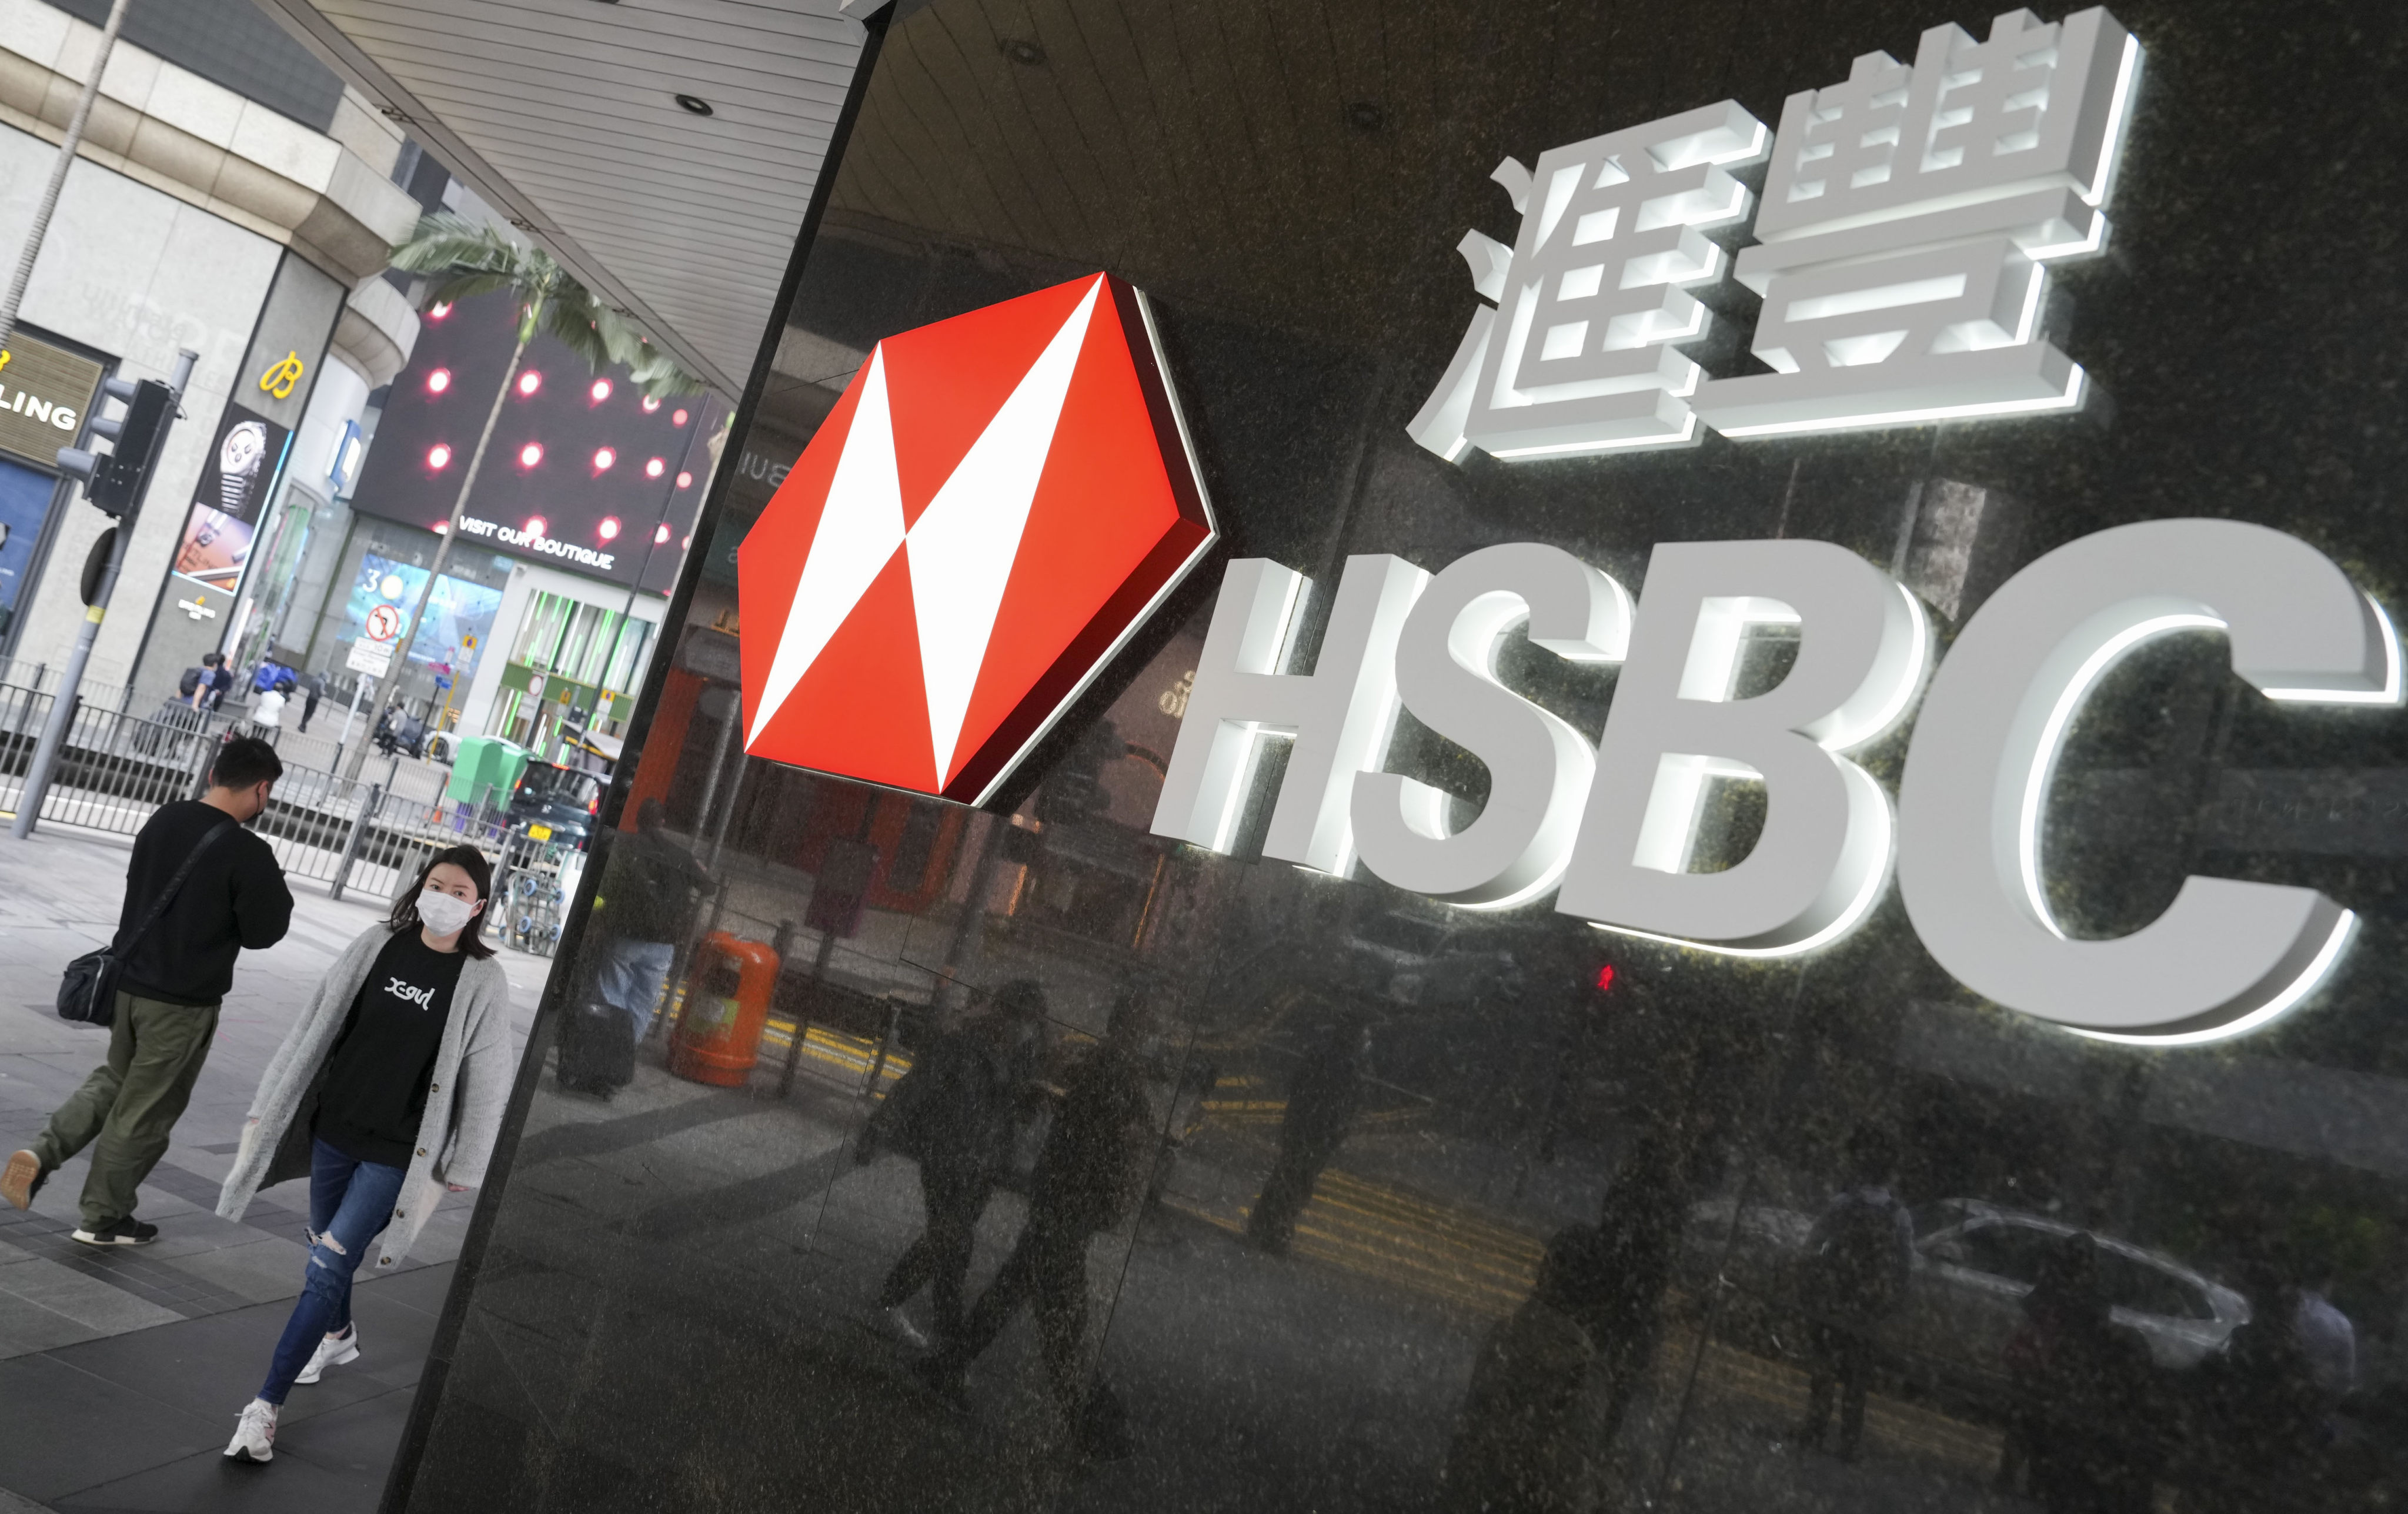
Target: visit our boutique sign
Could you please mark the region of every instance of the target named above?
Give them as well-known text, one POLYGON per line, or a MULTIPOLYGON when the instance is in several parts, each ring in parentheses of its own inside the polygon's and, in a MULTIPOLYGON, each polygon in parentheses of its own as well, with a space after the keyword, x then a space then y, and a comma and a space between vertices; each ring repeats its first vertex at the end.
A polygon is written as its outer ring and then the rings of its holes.
MULTIPOLYGON (((1549 907, 1603 929, 1737 957, 1795 957, 1844 939, 1894 886, 1924 947, 1954 977, 1994 1002, 2093 1036, 2178 1045, 2261 1026, 2312 994, 2348 948, 2357 916, 2316 890, 2194 876, 2157 921, 2112 941, 2071 938, 2052 909, 2039 836, 2067 730, 2107 672, 2138 646, 2180 632, 2221 634, 2235 672, 2270 702, 2400 707, 2402 656, 2387 614, 2315 548, 2273 529, 2222 520, 2165 520, 2099 531, 2030 562, 1970 617, 1942 658, 1924 603, 1855 552, 1814 540, 1670 542, 1654 548, 1640 596, 1553 544, 1505 542, 1431 568, 1380 550, 1349 556, 1332 586, 1260 557, 1227 563, 1153 822, 1156 835, 1229 851, 1270 741, 1290 749, 1267 808, 1263 854, 1337 876, 1363 874, 1468 910, 1549 907), (1515 635, 1566 661, 1619 669, 1602 729, 1580 730, 1505 686, 1498 654, 1515 635), (1491 794, 1475 815, 1455 795, 1386 767, 1402 711, 1484 764, 1491 794), (1750 852, 1727 869, 1692 872, 1714 780, 1760 781, 1766 819, 1750 852), (1798 656, 1775 688, 1737 697, 1742 646, 1763 625, 1794 627, 1798 656), (1895 796, 1855 759, 1901 731, 1907 761, 1895 796)), ((2090 380, 2042 322, 2050 268, 2098 251, 2143 50, 2103 9, 2051 24, 2011 11, 1980 42, 1952 24, 1927 31, 1912 64, 1867 53, 1842 83, 1792 95, 1772 129, 1727 101, 1502 164, 1496 174, 1523 217, 1512 247, 1471 233, 1460 248, 1484 303, 1410 435, 1450 461, 1477 449, 1516 466, 1630 449, 2073 410, 2090 380), (1713 319, 1698 293, 1732 278, 1763 296, 1751 342, 1763 372, 1707 375, 1687 353, 1713 319), (1732 170, 1767 164, 1761 206, 1732 170), (1708 232, 1755 234, 1734 260, 1708 232)), ((785 482, 741 557, 746 609, 781 631, 746 642, 748 750, 949 799, 986 802, 1218 535, 1144 297, 1096 275, 882 342, 785 482)))

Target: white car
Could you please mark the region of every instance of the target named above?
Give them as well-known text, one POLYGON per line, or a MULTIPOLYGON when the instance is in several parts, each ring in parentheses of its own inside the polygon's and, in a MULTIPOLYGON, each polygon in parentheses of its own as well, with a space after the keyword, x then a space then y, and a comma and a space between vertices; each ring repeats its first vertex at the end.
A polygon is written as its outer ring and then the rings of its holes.
MULTIPOLYGON (((2080 1228, 2049 1217, 2003 1209, 1979 1201, 1955 1199, 1917 1210, 1916 1261, 1907 1300, 1881 1332, 1885 1343, 1916 1355, 1932 1356, 1990 1371, 2001 1371, 2004 1346, 2023 1321, 2021 1304, 2039 1276, 2042 1259, 2080 1228)), ((2100 1283, 2115 1321, 2139 1333, 2159 1368, 2186 1369, 2219 1350, 2251 1312, 2243 1294, 2210 1280, 2173 1258, 2111 1237, 2095 1235, 2100 1283)))

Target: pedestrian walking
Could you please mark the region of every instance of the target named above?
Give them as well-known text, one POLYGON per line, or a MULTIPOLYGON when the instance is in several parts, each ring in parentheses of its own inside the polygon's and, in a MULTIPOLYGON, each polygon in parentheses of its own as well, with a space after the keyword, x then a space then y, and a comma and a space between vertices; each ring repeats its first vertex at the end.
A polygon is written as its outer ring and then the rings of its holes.
POLYGON ((271 1461, 279 1412, 293 1385, 317 1382, 325 1369, 356 1360, 362 1348, 351 1311, 352 1277, 371 1256, 380 1271, 397 1265, 445 1191, 461 1192, 480 1184, 499 1129, 513 1073, 508 1021, 509 985, 477 923, 490 895, 491 865, 473 846, 437 852, 391 913, 344 949, 275 1054, 260 1083, 216 1212, 238 1221, 259 1189, 305 1174, 310 1181, 306 1285, 283 1330, 258 1396, 242 1410, 226 1458, 271 1461))
MULTIPOLYGON (((2155 1486, 2163 1453, 2160 1442, 2172 1417, 2165 1412, 2147 1345, 2136 1332, 2114 1321, 2112 1305, 2103 1286, 2098 1243, 2087 1232, 2064 1235, 2040 1260, 2034 1285, 2022 1302, 2023 1321, 2004 1353, 2015 1393, 2012 1443, 2028 1479, 2030 1497, 2050 1514, 2148 1514, 2156 1507, 2155 1486)), ((2255 1511, 2275 1507, 2261 1501, 2244 1506, 2255 1511)))
POLYGON ((312 671, 302 679, 299 686, 305 701, 298 726, 299 733, 308 733, 309 721, 314 716, 324 692, 325 678, 323 673, 312 671))
POLYGON ((280 679, 267 690, 260 693, 254 702, 252 719, 255 724, 270 730, 280 729, 283 710, 295 685, 289 678, 280 679))
POLYGON ((963 1292, 974 1248, 975 1228, 1010 1158, 1021 1116, 1029 1108, 1042 1050, 1046 1006, 1041 987, 1033 980, 1016 979, 997 990, 991 1006, 937 1038, 879 1107, 856 1149, 856 1161, 867 1163, 886 1147, 909 1156, 917 1164, 925 1221, 923 1232, 899 1257, 882 1286, 877 1304, 905 1340, 925 1349, 933 1340, 907 1316, 904 1306, 925 1286, 933 1294, 935 1339, 952 1339, 963 1327, 963 1292))
POLYGON ((1798 1434, 1803 1447, 1819 1448, 1828 1431, 1835 1395, 1840 1401, 1840 1456, 1852 1461, 1858 1451, 1874 1353, 1872 1337, 1882 1322, 1904 1301, 1914 1261, 1914 1229, 1910 1213, 1891 1190, 1896 1164, 1895 1142, 1881 1129, 1865 1125, 1851 1135, 1846 1153, 1851 1185, 1836 1194, 1811 1230, 1804 1248, 1799 1282, 1812 1369, 1807 1419, 1798 1434))
POLYGON ((666 807, 655 796, 638 803, 637 832, 614 840, 594 909, 602 940, 591 999, 574 1002, 561 1027, 556 1076, 564 1089, 607 1097, 634 1078, 635 1047, 645 1033, 666 985, 679 945, 692 932, 695 905, 714 880, 688 849, 666 833, 666 807))
POLYGON ((201 661, 204 671, 191 696, 191 705, 199 709, 215 709, 221 706, 224 695, 234 686, 234 676, 223 656, 215 651, 204 654, 201 661))
POLYGON ((14 1152, 0 1174, 0 1196, 24 1210, 52 1173, 88 1145, 94 1148, 74 1240, 95 1246, 144 1245, 155 1238, 158 1227, 135 1218, 138 1188, 165 1150, 214 1038, 220 1010, 239 950, 270 948, 287 934, 294 903, 270 846, 244 828, 263 811, 283 766, 273 749, 256 738, 236 738, 220 748, 204 798, 165 804, 146 822, 135 842, 113 952, 118 964, 107 1060, 53 1115, 30 1147, 14 1152), (138 929, 163 897, 166 905, 148 929, 138 929))
POLYGON ((1136 993, 1124 991, 1103 1039, 1074 1064, 1030 1183, 1027 1217, 1014 1247, 986 1291, 970 1309, 962 1330, 915 1368, 924 1382, 952 1402, 963 1401, 968 1364, 983 1352, 1024 1303, 1032 1307, 1054 1397, 1076 1446, 1087 1456, 1105 1461, 1127 1454, 1126 1433, 1118 1401, 1104 1385, 1083 1389, 1080 1370, 1087 1311, 1086 1257, 1090 1239, 1118 1224, 1132 1208, 1148 1175, 1157 1125, 1146 1090, 1154 1072, 1144 1052, 1152 1017, 1136 993))
POLYGON ((1361 1107, 1366 1091, 1365 1069, 1371 1044, 1369 1018, 1358 1009, 1348 1009, 1325 1030, 1308 1050, 1289 1081, 1275 1161, 1248 1217, 1246 1236, 1255 1247, 1274 1254, 1283 1254, 1291 1244, 1297 1218, 1311 1198, 1321 1172, 1340 1150, 1361 1107))

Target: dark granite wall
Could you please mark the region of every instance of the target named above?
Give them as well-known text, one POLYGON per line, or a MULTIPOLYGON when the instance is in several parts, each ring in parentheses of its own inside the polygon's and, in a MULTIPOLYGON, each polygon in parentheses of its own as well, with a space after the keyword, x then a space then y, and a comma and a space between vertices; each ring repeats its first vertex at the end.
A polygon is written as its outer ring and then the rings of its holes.
MULTIPOLYGON (((2378 1509, 2408 1497, 2408 721, 2399 710, 2277 706, 2230 674, 2217 639, 2162 637, 2118 665, 2086 707, 2060 768, 2044 848, 2060 910, 2076 934, 2117 935, 2150 920, 2190 873, 2315 885, 2365 923, 2350 955, 2313 1000, 2265 1031, 2197 1049, 2134 1049, 2080 1039, 1974 999, 1924 954, 1892 890, 1860 931, 1795 960, 1743 962, 1598 933, 1541 904, 1475 917, 1259 857, 1262 815, 1231 857, 1148 834, 1158 777, 1219 576, 1218 557, 1167 605, 995 807, 1023 824, 731 754, 705 651, 655 677, 653 708, 610 803, 664 796, 679 842, 711 864, 709 915, 680 933, 630 923, 640 848, 623 833, 556 974, 391 1507, 415 1510, 2378 1509), (916 1375, 880 1281, 921 1221, 913 1164, 861 1133, 894 1074, 1005 982, 1041 984, 1057 1084, 1118 1001, 1154 1012, 1136 1050, 1159 1137, 1141 1209, 1086 1244, 1077 1414, 1060 1408, 1025 1314, 972 1366, 958 1404, 916 1375), (612 993, 621 941, 673 933, 774 943, 779 1021, 742 1087, 710 1088, 672 1075, 666 1031, 607 1100, 563 1089, 554 1058, 574 1007, 612 993), (1807 1231, 1839 1189, 1886 1166, 1918 1232, 1906 1293, 1870 1325, 1850 1324, 1803 1287, 1807 1231), (1859 1363, 1871 1394, 1862 1442, 1845 1459, 1798 1435, 1818 1364, 1859 1363), (856 933, 822 947, 808 905, 866 842, 880 857, 856 933), (1266 1181, 1319 1165, 1291 1240, 1248 1234, 1266 1181), (2060 1278, 2063 1236, 2097 1236, 2096 1292, 2060 1278)), ((839 162, 781 349, 714 502, 732 541, 881 336, 1107 267, 1152 296, 1231 555, 1261 555, 1330 584, 1348 552, 1395 551, 1433 570, 1481 544, 1555 544, 1635 593, 1652 543, 1812 536, 1904 565, 1945 638, 2000 578, 2075 536, 2128 521, 2211 515, 2271 524, 2319 547, 2386 606, 2408 607, 2400 176, 2408 158, 2408 11, 2139 0, 2114 7, 2148 50, 2104 257, 2064 270, 2046 313, 2100 393, 2078 414, 1512 465, 1440 463, 1402 430, 1442 370, 1474 303, 1454 245, 1515 224, 1489 168, 1549 147, 1731 97, 1769 123, 1787 94, 1984 14, 1900 0, 1675 6, 939 0, 895 23, 839 162), (1987 503, 1962 580, 1915 578, 1941 501, 1987 503)), ((1593 735, 1613 686, 1522 648, 1505 666, 1514 684, 1593 735)), ((1022 1235, 1026 1133, 983 1210, 971 1292, 1022 1235)), ((1478 794, 1485 778, 1407 718, 1395 763, 1478 794)), ((724 567, 691 562, 681 613, 695 627, 744 625, 724 567)), ((1712 841, 1736 857, 1753 799, 1733 790, 1712 841)), ((1879 745, 1865 764, 1894 792, 1905 740, 1879 745)))

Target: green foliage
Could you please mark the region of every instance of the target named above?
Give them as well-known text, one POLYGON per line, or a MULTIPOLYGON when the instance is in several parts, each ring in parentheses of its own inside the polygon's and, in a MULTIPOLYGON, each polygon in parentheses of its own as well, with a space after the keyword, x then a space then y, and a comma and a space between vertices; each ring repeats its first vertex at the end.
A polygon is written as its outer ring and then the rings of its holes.
POLYGON ((630 381, 646 393, 663 399, 702 392, 706 385, 654 346, 622 315, 599 300, 543 250, 516 242, 496 229, 448 211, 425 216, 408 240, 394 250, 390 262, 399 270, 430 276, 429 301, 454 302, 494 293, 509 293, 520 311, 519 337, 523 343, 541 331, 559 340, 596 373, 622 363, 630 368, 630 381))

